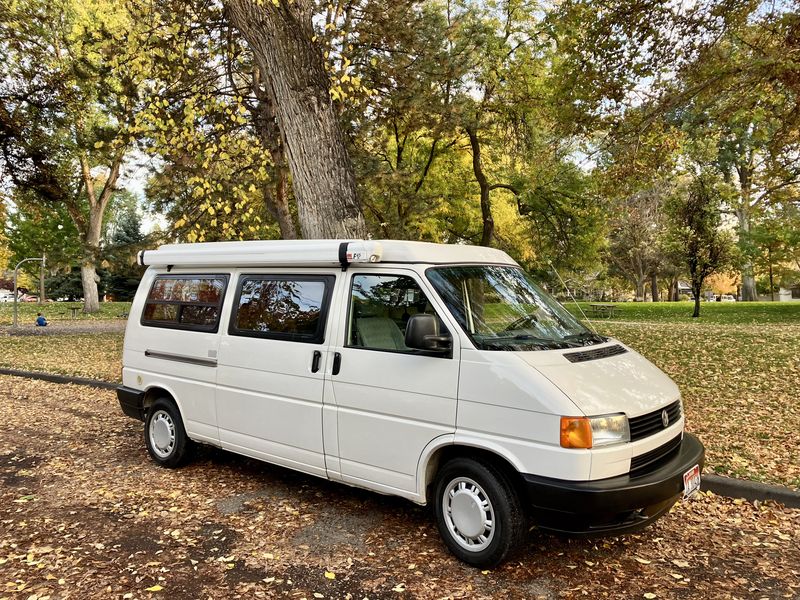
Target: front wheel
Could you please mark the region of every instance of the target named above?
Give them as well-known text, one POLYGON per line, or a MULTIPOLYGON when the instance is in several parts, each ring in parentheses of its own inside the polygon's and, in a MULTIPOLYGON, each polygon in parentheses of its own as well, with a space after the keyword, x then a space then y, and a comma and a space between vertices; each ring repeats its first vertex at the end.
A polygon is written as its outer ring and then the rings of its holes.
POLYGON ((187 436, 179 412, 173 403, 163 398, 155 401, 148 411, 144 429, 145 442, 148 452, 153 460, 160 465, 169 468, 176 468, 183 465, 190 457, 194 444, 187 436))
POLYGON ((516 489, 508 477, 491 463, 467 458, 458 458, 445 463, 436 479, 434 502, 438 528, 443 540, 453 554, 461 560, 471 565, 484 568, 496 566, 521 542, 524 531, 524 515, 516 489))

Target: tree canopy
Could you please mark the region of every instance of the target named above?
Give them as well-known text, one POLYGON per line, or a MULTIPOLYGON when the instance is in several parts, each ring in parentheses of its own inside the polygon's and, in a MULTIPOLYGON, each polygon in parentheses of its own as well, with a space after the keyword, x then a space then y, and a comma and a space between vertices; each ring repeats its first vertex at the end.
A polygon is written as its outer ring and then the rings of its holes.
POLYGON ((118 237, 143 207, 167 222, 162 238, 185 242, 243 239, 370 236, 493 245, 504 249, 546 282, 556 282, 552 266, 604 296, 627 287, 635 299, 677 298, 678 282, 693 275, 673 243, 681 226, 674 216, 677 199, 688 203, 697 193, 700 173, 718 221, 708 220, 728 245, 724 269, 734 273, 745 300, 800 279, 797 228, 800 182, 800 62, 800 16, 793 4, 724 0, 685 3, 573 0, 550 4, 515 0, 335 0, 330 2, 230 0, 226 2, 8 0, 0 18, 0 160, 6 209, 5 234, 13 254, 46 252, 64 270, 81 269, 86 310, 95 310, 97 270, 104 265, 126 272, 118 237), (135 172, 143 193, 133 200, 124 193, 127 172, 135 172), (140 208, 114 212, 127 203, 140 208))

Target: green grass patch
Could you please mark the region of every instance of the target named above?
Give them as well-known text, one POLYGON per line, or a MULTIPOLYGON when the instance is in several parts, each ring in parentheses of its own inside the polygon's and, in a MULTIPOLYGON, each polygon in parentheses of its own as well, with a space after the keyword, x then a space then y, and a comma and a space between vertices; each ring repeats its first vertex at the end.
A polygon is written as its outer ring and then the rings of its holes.
POLYGON ((121 380, 121 362, 124 332, 112 333, 7 336, 0 336, 0 366, 7 368, 47 372, 106 380, 115 382, 121 380))
MULTIPOLYGON (((37 313, 41 312, 48 321, 73 320, 71 308, 78 308, 75 320, 117 319, 130 311, 131 302, 101 302, 99 312, 90 314, 83 313, 83 302, 48 302, 43 305, 25 302, 18 304, 18 323, 23 324, 30 324, 35 321, 37 313)), ((0 325, 11 325, 13 321, 13 302, 2 302, 0 306, 0 325)))
MULTIPOLYGON (((800 324, 800 302, 701 302, 700 317, 696 319, 692 318, 694 303, 686 301, 680 302, 642 302, 614 303, 615 316, 609 319, 593 317, 588 302, 580 302, 579 304, 588 317, 594 321, 637 321, 671 323, 686 323, 693 322, 717 324, 744 324, 789 323, 800 324)), ((578 317, 582 317, 574 302, 568 301, 563 305, 578 317)))

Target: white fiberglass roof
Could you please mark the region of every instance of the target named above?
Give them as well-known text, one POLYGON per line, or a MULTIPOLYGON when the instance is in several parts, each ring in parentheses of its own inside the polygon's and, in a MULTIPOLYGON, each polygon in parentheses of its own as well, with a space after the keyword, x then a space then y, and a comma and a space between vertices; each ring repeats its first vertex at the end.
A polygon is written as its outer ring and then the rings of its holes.
POLYGON ((348 252, 354 253, 349 262, 412 263, 446 264, 451 263, 487 263, 517 265, 515 261, 501 250, 479 246, 391 240, 269 240, 265 241, 238 241, 164 245, 155 250, 147 250, 139 254, 140 264, 158 266, 249 266, 262 265, 334 266, 341 264, 339 259, 341 244, 348 243, 348 252))

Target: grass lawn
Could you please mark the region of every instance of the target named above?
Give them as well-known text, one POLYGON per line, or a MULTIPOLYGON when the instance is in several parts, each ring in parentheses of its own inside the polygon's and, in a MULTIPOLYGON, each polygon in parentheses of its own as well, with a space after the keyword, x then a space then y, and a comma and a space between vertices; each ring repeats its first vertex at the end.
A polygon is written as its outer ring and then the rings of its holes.
MULTIPOLYGON (((37 312, 41 312, 49 321, 57 321, 72 320, 72 307, 80 308, 76 315, 75 320, 117 319, 122 315, 129 312, 131 302, 100 302, 100 312, 91 314, 82 313, 83 302, 48 302, 43 305, 25 302, 18 304, 18 323, 34 323, 37 312)), ((13 302, 1 302, 0 307, 0 326, 13 324, 13 302)))
POLYGON ((121 361, 123 342, 123 332, 117 333, 90 333, 55 335, 0 336, 0 367, 47 372, 114 381, 121 381, 121 361))
MULTIPOLYGON (((707 448, 707 468, 721 474, 781 484, 800 489, 800 414, 797 390, 800 386, 800 304, 704 304, 705 317, 698 321, 680 315, 679 309, 688 307, 688 303, 664 304, 621 304, 623 317, 596 322, 600 332, 617 338, 636 349, 671 376, 682 389, 689 429, 701 437, 707 448), (767 314, 758 324, 748 324, 753 315, 767 314)), ((57 335, 27 336, 0 335, 0 366, 78 375, 113 381, 120 379, 123 332, 103 332, 96 333, 61 333, 57 335)), ((127 305, 104 305, 107 314, 113 314, 127 305)))
MULTIPOLYGON (((641 302, 613 303, 616 307, 614 317, 610 319, 592 318, 588 301, 579 303, 586 315, 594 321, 639 321, 673 323, 687 323, 691 322, 721 324, 733 324, 800 323, 800 302, 701 302, 700 316, 697 320, 691 318, 695 303, 687 301, 680 302, 641 302)), ((581 318, 580 312, 571 300, 563 303, 572 313, 581 318)))

